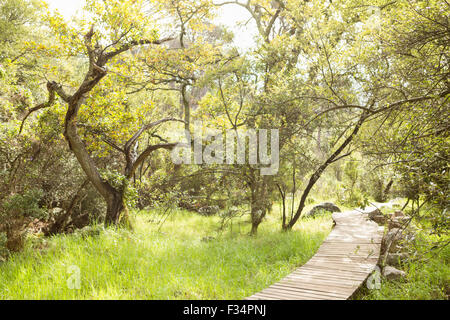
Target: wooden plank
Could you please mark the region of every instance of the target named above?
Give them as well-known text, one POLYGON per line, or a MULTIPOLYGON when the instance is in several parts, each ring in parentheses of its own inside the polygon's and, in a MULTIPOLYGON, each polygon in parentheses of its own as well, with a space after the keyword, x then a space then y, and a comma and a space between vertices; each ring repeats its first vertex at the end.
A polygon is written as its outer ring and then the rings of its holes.
POLYGON ((261 293, 257 293, 250 297, 252 299, 246 299, 249 300, 255 300, 253 299, 260 300, 324 300, 323 297, 321 297, 305 295, 296 299, 283 297, 277 298, 276 298, 272 295, 268 294, 268 295, 261 293))
POLYGON ((369 273, 365 270, 362 270, 356 267, 357 268, 352 268, 351 266, 345 267, 337 267, 327 266, 316 264, 318 265, 305 265, 305 268, 311 269, 316 270, 314 269, 324 270, 336 273, 347 272, 356 273, 354 274, 362 275, 366 275, 369 273))
POLYGON ((375 244, 377 243, 372 244, 366 243, 368 244, 354 243, 328 243, 323 245, 319 248, 318 252, 327 251, 333 252, 337 252, 341 253, 343 251, 345 252, 359 254, 360 252, 369 251, 377 251, 380 246, 380 244, 375 244))
POLYGON ((328 254, 318 254, 314 256, 313 261, 327 261, 332 264, 335 263, 356 263, 371 264, 375 263, 376 264, 378 260, 378 257, 373 255, 369 256, 349 256, 351 255, 340 256, 328 254))
POLYGON ((341 295, 354 287, 356 285, 349 285, 351 284, 346 285, 334 283, 335 284, 327 284, 316 282, 306 282, 284 281, 280 281, 273 285, 279 284, 287 287, 298 288, 296 289, 311 290, 321 292, 324 294, 341 295))
POLYGON ((339 268, 339 267, 343 269, 348 268, 352 268, 358 270, 360 269, 365 270, 369 270, 373 268, 376 264, 376 261, 372 262, 368 261, 363 262, 353 261, 351 260, 346 262, 344 261, 328 261, 325 259, 315 258, 314 260, 310 260, 307 265, 317 265, 330 267, 339 268))
MULTIPOLYGON (((311 284, 310 284, 302 286, 292 287, 287 286, 283 287, 283 290, 288 290, 289 288, 301 290, 312 291, 323 297, 323 299, 332 298, 347 299, 348 295, 356 289, 354 288, 340 288, 315 286, 311 284)), ((278 287, 282 287, 281 283, 278 287)))
MULTIPOLYGON (((289 295, 283 294, 279 294, 279 292, 269 292, 267 293, 261 293, 263 294, 268 298, 272 300, 325 300, 342 300, 342 298, 331 297, 316 295, 312 295, 305 293, 287 294, 289 295)), ((287 292, 285 291, 283 289, 283 292, 287 292)))
POLYGON ((258 300, 323 300, 323 298, 317 297, 306 296, 300 297, 300 295, 297 299, 293 299, 292 297, 279 296, 275 296, 271 294, 258 293, 254 295, 253 295, 251 300, 255 299, 258 300))
POLYGON ((361 245, 372 244, 377 245, 381 244, 382 240, 382 237, 374 239, 362 239, 359 238, 357 239, 341 240, 340 241, 338 237, 334 238, 334 237, 330 239, 324 244, 330 243, 337 244, 337 245, 351 243, 351 244, 355 244, 356 243, 361 245))
POLYGON ((277 296, 286 298, 291 300, 306 299, 312 298, 317 299, 343 299, 343 296, 330 295, 322 294, 319 291, 297 290, 287 287, 272 287, 272 286, 263 290, 261 293, 267 296, 277 296))
POLYGON ((331 257, 329 258, 336 257, 345 257, 353 259, 354 258, 363 258, 361 259, 368 258, 377 258, 377 257, 373 255, 363 256, 359 254, 347 253, 344 252, 340 253, 320 253, 318 252, 313 256, 318 257, 331 257))
MULTIPOLYGON (((353 281, 355 282, 359 282, 360 283, 366 279, 366 277, 364 276, 352 276, 354 277, 348 276, 346 277, 337 275, 323 274, 316 275, 300 273, 302 274, 298 274, 303 277, 303 280, 299 279, 297 280, 306 281, 317 281, 316 279, 322 280, 324 283, 328 283, 328 281, 341 281, 346 282, 348 279, 349 283, 353 281)), ((284 279, 288 279, 290 278, 286 278, 284 279)))
POLYGON ((363 273, 372 271, 376 264, 351 263, 334 263, 330 264, 325 261, 319 261, 313 260, 315 261, 310 261, 304 266, 308 266, 316 268, 323 268, 337 270, 352 271, 359 272, 363 272, 363 273))
POLYGON ((321 297, 322 299, 326 298, 330 298, 345 299, 346 295, 341 293, 329 292, 322 291, 313 289, 310 289, 298 287, 293 287, 279 282, 275 284, 263 290, 265 290, 270 288, 272 289, 277 288, 281 290, 287 290, 294 291, 307 295, 309 295, 317 297, 321 297))
POLYGON ((296 274, 300 275, 309 276, 321 277, 325 279, 347 279, 356 281, 360 281, 360 282, 365 280, 366 276, 361 274, 362 275, 351 273, 345 273, 347 274, 332 272, 321 272, 321 270, 317 269, 314 270, 314 271, 302 269, 303 270, 295 271, 291 274, 296 274))
POLYGON ((346 278, 327 278, 318 276, 314 276, 296 275, 292 274, 279 281, 285 283, 292 282, 301 284, 302 283, 318 283, 328 285, 335 285, 340 286, 338 285, 348 286, 359 285, 361 282, 361 280, 354 280, 346 278))

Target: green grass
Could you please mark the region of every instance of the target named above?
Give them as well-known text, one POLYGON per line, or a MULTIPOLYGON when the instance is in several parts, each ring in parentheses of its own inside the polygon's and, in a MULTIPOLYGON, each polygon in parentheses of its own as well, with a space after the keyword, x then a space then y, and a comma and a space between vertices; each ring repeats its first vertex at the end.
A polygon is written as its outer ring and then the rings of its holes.
POLYGON ((262 289, 285 276, 298 266, 306 262, 315 252, 331 230, 332 222, 329 215, 299 221, 294 231, 285 233, 280 231, 278 218, 271 216, 261 226, 257 237, 248 237, 249 225, 245 220, 237 221, 233 226, 232 232, 228 229, 221 233, 217 232, 219 217, 205 217, 181 211, 175 211, 159 230, 159 225, 151 222, 160 218, 159 212, 140 212, 134 216, 135 232, 110 228, 105 230, 99 227, 98 235, 77 234, 56 236, 49 239, 35 238, 22 253, 11 256, 8 261, 0 265, 0 299, 241 299, 262 289), (71 265, 80 268, 81 289, 69 289, 67 282, 71 274, 71 265), (206 236, 213 236, 215 240, 203 241, 206 236))
MULTIPOLYGON (((381 288, 377 290, 369 290, 363 286, 353 299, 370 300, 400 300, 404 299, 413 300, 426 300, 449 299, 450 291, 450 245, 440 250, 429 250, 433 247, 433 243, 440 241, 444 243, 450 240, 444 236, 429 235, 425 230, 418 230, 415 245, 409 248, 413 253, 410 260, 397 267, 406 272, 406 278, 398 281, 387 281, 381 278, 381 288)), ((401 209, 406 200, 399 198, 391 208, 387 207, 382 209, 383 213, 388 214, 401 209)), ((410 210, 410 205, 404 212, 410 210)))
POLYGON ((377 290, 369 290, 364 287, 355 295, 354 299, 369 300, 434 300, 443 299, 448 300, 450 293, 450 245, 437 252, 430 250, 430 240, 436 241, 436 238, 425 235, 422 233, 418 236, 416 258, 404 264, 398 268, 404 270, 407 275, 405 279, 394 281, 381 280, 381 287, 377 290))

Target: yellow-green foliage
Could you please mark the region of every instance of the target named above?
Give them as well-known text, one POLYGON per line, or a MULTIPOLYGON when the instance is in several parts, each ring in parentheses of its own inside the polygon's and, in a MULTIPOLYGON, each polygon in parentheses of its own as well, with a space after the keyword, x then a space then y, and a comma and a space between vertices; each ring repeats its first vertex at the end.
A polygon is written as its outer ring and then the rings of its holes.
POLYGON ((304 263, 312 256, 330 231, 332 223, 329 216, 302 221, 294 231, 285 233, 279 231, 279 221, 273 217, 261 226, 257 237, 248 236, 249 224, 242 220, 240 229, 234 224, 232 234, 229 229, 218 234, 219 217, 204 217, 191 213, 176 211, 168 218, 159 231, 159 224, 153 223, 161 218, 161 212, 142 212, 134 216, 136 229, 133 233, 124 230, 104 229, 100 227, 92 232, 80 232, 70 235, 60 235, 47 240, 34 240, 24 252, 13 256, 6 262, 0 265, 0 298, 5 299, 242 299, 278 280, 292 271, 295 267, 304 263), (73 264, 80 269, 81 289, 69 289, 67 284, 73 264), (216 239, 204 241, 208 236, 216 239))

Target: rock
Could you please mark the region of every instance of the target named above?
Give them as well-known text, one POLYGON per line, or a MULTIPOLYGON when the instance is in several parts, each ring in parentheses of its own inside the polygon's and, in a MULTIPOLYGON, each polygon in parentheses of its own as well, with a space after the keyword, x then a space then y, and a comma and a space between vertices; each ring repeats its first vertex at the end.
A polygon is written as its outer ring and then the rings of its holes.
POLYGON ((388 229, 395 229, 393 228, 397 229, 401 228, 403 224, 397 220, 390 220, 388 224, 388 229))
POLYGON ((397 250, 396 248, 401 240, 403 240, 404 236, 402 232, 403 231, 398 228, 393 228, 388 231, 388 233, 383 237, 382 244, 382 252, 386 252, 388 246, 390 245, 389 252, 395 252, 392 250, 397 250))
POLYGON ((390 248, 389 249, 389 253, 398 253, 403 252, 408 249, 407 248, 403 246, 401 246, 397 244, 393 245, 392 244, 390 248))
POLYGON ((378 209, 376 209, 368 213, 369 218, 372 219, 373 217, 383 215, 383 213, 378 209))
POLYGON ((405 215, 402 211, 398 210, 394 212, 393 217, 405 217, 405 215))
POLYGON ((373 211, 368 213, 368 215, 369 219, 379 224, 385 224, 387 221, 387 217, 378 209, 377 209, 373 211))
POLYGON ((406 216, 395 216, 395 213, 392 218, 389 222, 388 228, 390 229, 395 228, 402 228, 407 225, 408 221, 409 223, 410 218, 406 216))
POLYGON ((410 243, 415 243, 416 239, 416 235, 412 232, 408 232, 410 233, 406 234, 405 238, 405 242, 406 241, 410 243))
POLYGON ((337 212, 341 212, 340 208, 338 207, 333 203, 329 202, 325 202, 315 206, 307 213, 306 212, 305 216, 310 217, 317 215, 321 211, 337 212))
POLYGON ((383 269, 382 274, 388 281, 401 279, 406 277, 406 273, 404 271, 400 270, 397 269, 391 266, 385 266, 383 269))
POLYGON ((201 207, 198 211, 201 215, 208 216, 214 215, 218 213, 220 209, 218 206, 214 205, 212 206, 207 206, 201 207))
POLYGON ((390 253, 387 255, 386 262, 388 265, 397 266, 404 262, 408 257, 408 254, 404 253, 390 253))

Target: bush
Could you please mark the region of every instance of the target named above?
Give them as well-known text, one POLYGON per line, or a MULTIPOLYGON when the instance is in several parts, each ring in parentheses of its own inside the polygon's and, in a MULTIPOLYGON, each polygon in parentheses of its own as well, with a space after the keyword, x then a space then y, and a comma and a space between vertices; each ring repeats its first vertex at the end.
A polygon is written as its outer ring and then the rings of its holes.
POLYGON ((0 221, 5 218, 8 219, 11 217, 19 217, 17 216, 40 218, 44 218, 46 214, 46 210, 39 207, 39 201, 43 195, 43 191, 36 189, 26 190, 23 194, 15 194, 7 197, 2 206, 4 210, 3 214, 0 213, 0 221))
POLYGON ((45 208, 39 208, 39 202, 43 195, 43 191, 36 189, 30 189, 21 194, 15 194, 11 195, 4 200, 1 205, 0 216, 0 231, 6 232, 6 248, 10 251, 15 252, 19 251, 23 248, 26 229, 29 223, 36 219, 40 219, 45 218, 47 214, 45 208))
POLYGON ((8 255, 8 251, 6 247, 7 240, 6 233, 4 232, 0 232, 0 264, 4 259, 5 261, 5 257, 8 255))

